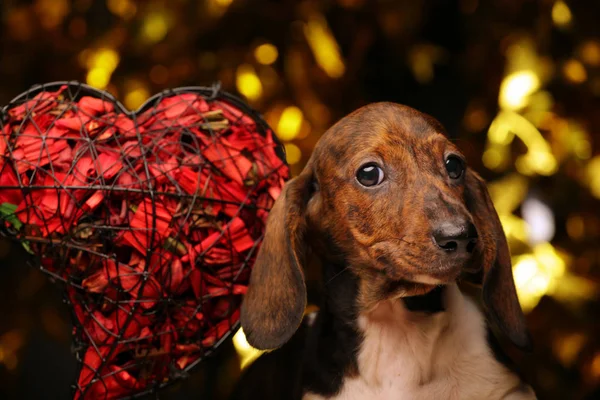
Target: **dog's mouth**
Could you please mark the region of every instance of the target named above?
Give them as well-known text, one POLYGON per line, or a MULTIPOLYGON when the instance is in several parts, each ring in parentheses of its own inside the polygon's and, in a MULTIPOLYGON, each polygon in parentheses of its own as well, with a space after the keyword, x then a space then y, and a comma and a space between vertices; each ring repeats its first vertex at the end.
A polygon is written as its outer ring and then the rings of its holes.
POLYGON ((442 285, 435 287, 425 294, 405 297, 401 299, 408 310, 414 312, 423 312, 431 314, 445 311, 443 299, 443 294, 446 286, 442 285))

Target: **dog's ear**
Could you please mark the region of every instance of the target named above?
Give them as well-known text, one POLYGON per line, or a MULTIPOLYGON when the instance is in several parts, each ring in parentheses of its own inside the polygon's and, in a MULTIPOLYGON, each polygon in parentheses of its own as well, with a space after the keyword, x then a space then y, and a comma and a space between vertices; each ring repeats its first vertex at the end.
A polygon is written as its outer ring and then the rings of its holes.
POLYGON ((472 215, 479 234, 478 247, 479 257, 475 257, 473 261, 479 263, 482 273, 476 275, 483 281, 475 283, 483 284, 482 294, 485 308, 488 316, 507 337, 517 346, 523 349, 530 349, 531 341, 524 316, 519 303, 513 278, 510 254, 508 244, 497 213, 494 207, 483 179, 477 174, 469 170, 466 176, 466 189, 465 196, 466 204, 472 215))
POLYGON ((263 350, 278 348, 288 341, 300 325, 306 305, 307 295, 303 269, 306 256, 306 247, 304 238, 306 206, 311 195, 312 181, 312 174, 308 168, 297 177, 287 182, 269 214, 267 221, 265 235, 253 267, 248 290, 244 298, 241 309, 241 324, 250 345, 263 350))

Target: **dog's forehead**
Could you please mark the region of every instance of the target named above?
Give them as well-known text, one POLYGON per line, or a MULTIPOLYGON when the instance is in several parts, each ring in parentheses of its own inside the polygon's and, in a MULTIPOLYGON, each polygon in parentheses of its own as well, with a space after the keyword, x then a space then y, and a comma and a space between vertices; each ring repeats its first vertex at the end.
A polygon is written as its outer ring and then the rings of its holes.
POLYGON ((315 163, 329 162, 342 163, 345 159, 370 148, 387 148, 391 149, 401 147, 407 148, 415 147, 431 138, 441 138, 445 136, 445 129, 439 122, 432 117, 407 106, 386 102, 370 104, 357 110, 340 120, 325 133, 318 142, 313 153, 315 163))

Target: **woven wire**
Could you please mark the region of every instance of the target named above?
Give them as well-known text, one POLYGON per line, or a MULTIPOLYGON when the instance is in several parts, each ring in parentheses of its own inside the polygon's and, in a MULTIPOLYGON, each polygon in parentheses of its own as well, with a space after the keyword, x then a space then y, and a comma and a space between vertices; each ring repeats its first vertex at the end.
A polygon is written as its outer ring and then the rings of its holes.
POLYGON ((239 326, 239 307, 262 235, 267 214, 289 174, 282 148, 262 118, 240 100, 220 90, 219 86, 180 88, 153 96, 137 112, 129 112, 109 94, 75 81, 37 86, 19 96, 0 111, 0 228, 3 234, 18 241, 32 255, 33 263, 63 287, 74 321, 74 348, 80 364, 79 379, 74 388, 74 398, 121 398, 148 393, 176 380, 216 349, 239 326))

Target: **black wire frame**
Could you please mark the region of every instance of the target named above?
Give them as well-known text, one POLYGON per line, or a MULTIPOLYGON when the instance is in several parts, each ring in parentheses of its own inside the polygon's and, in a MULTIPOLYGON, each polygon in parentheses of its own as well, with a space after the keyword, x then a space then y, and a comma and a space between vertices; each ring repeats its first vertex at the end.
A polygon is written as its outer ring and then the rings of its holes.
MULTIPOLYGON (((117 113, 126 115, 132 118, 158 105, 163 98, 184 94, 196 94, 210 101, 222 101, 231 105, 250 117, 256 124, 258 132, 264 137, 271 131, 271 137, 275 145, 275 153, 285 166, 287 166, 285 148, 260 113, 249 106, 244 100, 221 89, 221 85, 218 81, 211 86, 190 86, 164 90, 152 96, 147 100, 136 110, 129 110, 117 99, 109 93, 77 81, 57 81, 49 83, 36 85, 12 99, 9 103, 0 109, 0 125, 4 125, 8 119, 8 110, 31 99, 43 92, 55 92, 62 88, 67 91, 71 100, 75 101, 84 96, 89 96, 111 102, 118 109, 117 113)), ((179 381, 206 358, 212 356, 217 353, 220 345, 231 338, 238 330, 240 326, 239 320, 232 324, 226 333, 207 349, 202 351, 202 355, 188 365, 176 375, 169 376, 169 381, 156 383, 145 391, 122 397, 120 399, 134 399, 149 395, 174 384, 179 381)), ((85 365, 80 353, 81 349, 73 349, 79 364, 78 377, 85 365)), ((47 273, 40 264, 41 255, 34 259, 30 259, 29 264, 34 267, 38 267, 47 273)), ((74 308, 70 306, 71 312, 71 318, 75 325, 79 323, 74 308)), ((67 292, 63 290, 64 303, 71 305, 67 292)), ((73 395, 78 391, 77 385, 72 385, 73 395)), ((0 228, 0 233, 12 239, 4 230, 0 228)), ((65 288, 69 283, 57 281, 65 288)))

